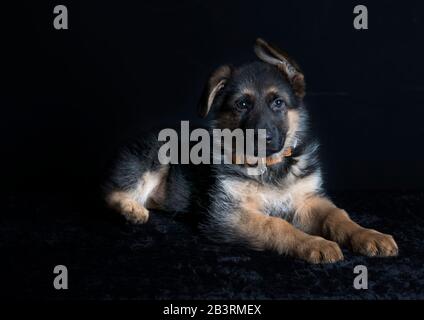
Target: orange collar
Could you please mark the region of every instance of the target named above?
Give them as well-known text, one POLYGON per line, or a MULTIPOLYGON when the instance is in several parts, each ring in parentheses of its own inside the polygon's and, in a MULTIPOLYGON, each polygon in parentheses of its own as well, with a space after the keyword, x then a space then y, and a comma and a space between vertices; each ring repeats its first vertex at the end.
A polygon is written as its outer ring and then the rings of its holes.
MULTIPOLYGON (((271 166, 281 162, 286 158, 291 157, 293 148, 292 147, 288 147, 288 148, 282 150, 265 158, 265 161, 261 161, 267 164, 265 165, 267 166, 271 166)), ((233 157, 233 163, 238 164, 244 164, 248 166, 253 166, 257 165, 261 158, 259 158, 252 156, 238 155, 234 154, 233 157)))

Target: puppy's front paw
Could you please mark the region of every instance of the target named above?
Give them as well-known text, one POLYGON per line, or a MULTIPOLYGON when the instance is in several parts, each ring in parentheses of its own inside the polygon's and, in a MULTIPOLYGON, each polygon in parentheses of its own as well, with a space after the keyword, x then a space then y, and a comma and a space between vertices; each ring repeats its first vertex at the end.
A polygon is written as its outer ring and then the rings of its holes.
POLYGON ((135 224, 142 224, 147 222, 149 217, 149 212, 147 209, 135 202, 126 202, 128 203, 124 203, 121 207, 122 213, 126 218, 129 221, 135 224))
POLYGON ((351 236, 350 240, 350 244, 353 251, 364 255, 371 256, 387 257, 392 256, 398 256, 398 247, 396 243, 391 235, 384 234, 372 229, 365 229, 365 228, 356 232, 351 236))
POLYGON ((343 260, 343 254, 338 244, 334 242, 326 240, 320 237, 311 236, 299 246, 296 256, 308 262, 316 264, 319 263, 333 263, 338 261, 343 260))
POLYGON ((110 193, 106 198, 106 201, 110 207, 123 214, 127 220, 133 223, 138 224, 146 223, 149 217, 149 212, 144 206, 133 199, 128 193, 118 191, 110 193))

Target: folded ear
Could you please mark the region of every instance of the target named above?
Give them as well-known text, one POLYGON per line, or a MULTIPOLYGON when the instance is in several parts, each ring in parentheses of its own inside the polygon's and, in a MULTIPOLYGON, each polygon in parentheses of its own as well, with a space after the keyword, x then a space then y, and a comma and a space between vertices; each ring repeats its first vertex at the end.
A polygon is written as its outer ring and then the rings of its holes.
POLYGON ((269 44, 262 39, 258 38, 255 43, 254 50, 258 58, 265 62, 269 63, 278 67, 283 74, 284 74, 291 84, 295 93, 299 98, 303 98, 305 94, 305 85, 304 76, 296 62, 293 61, 285 52, 281 50, 276 47, 269 44))
POLYGON ((228 65, 224 65, 215 70, 210 76, 208 81, 203 92, 198 108, 199 115, 203 118, 207 116, 215 101, 220 92, 221 92, 231 77, 232 72, 232 68, 228 65))

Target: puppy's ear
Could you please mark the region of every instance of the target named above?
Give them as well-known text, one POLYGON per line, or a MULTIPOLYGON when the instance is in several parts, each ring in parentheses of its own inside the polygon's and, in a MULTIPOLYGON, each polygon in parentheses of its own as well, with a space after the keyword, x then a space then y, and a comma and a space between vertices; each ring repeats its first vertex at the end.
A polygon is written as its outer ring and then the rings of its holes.
POLYGON ((232 72, 232 68, 228 65, 223 65, 217 69, 211 74, 201 97, 198 108, 199 115, 204 118, 207 116, 215 101, 217 97, 226 85, 228 81, 231 77, 232 72))
POLYGON ((295 93, 299 98, 303 98, 305 94, 305 85, 304 76, 296 62, 289 58, 289 57, 285 52, 281 50, 276 47, 269 44, 262 39, 258 38, 255 43, 254 50, 259 59, 270 64, 277 66, 283 74, 284 74, 291 84, 295 93))

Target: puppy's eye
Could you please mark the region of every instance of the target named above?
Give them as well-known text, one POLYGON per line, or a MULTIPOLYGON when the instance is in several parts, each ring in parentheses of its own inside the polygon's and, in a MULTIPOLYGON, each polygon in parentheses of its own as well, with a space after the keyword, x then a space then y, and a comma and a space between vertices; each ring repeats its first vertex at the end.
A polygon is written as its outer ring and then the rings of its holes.
POLYGON ((280 98, 275 99, 272 103, 271 106, 271 108, 274 110, 280 110, 286 106, 285 102, 280 98))
POLYGON ((243 111, 249 109, 251 106, 251 102, 247 100, 240 100, 236 102, 236 107, 239 111, 243 111))

